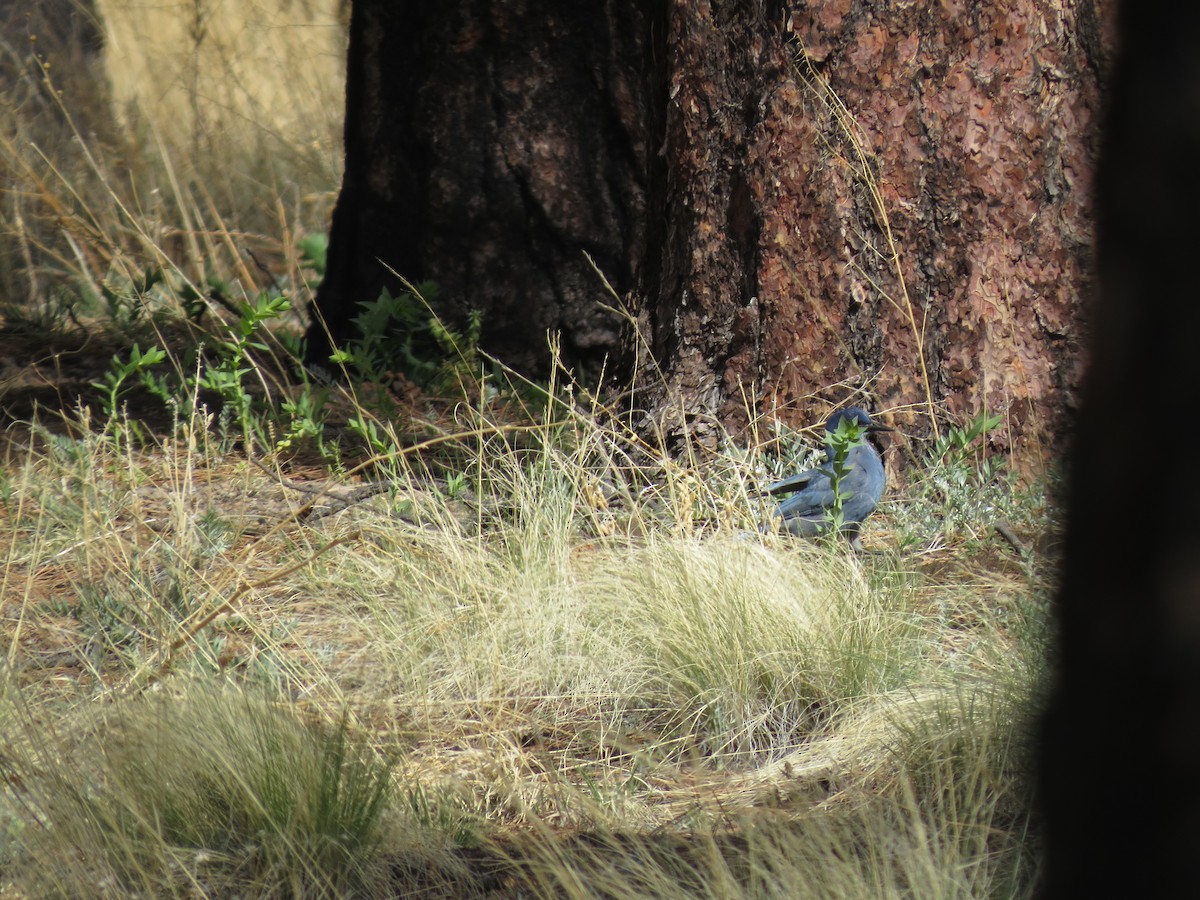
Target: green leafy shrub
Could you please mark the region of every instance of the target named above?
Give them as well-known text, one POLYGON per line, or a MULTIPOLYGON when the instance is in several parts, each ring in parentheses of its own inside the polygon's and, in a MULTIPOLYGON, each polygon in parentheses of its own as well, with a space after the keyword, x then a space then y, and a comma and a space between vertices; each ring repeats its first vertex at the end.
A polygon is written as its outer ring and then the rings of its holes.
POLYGON ((1001 417, 989 415, 985 412, 963 426, 952 426, 930 449, 904 503, 895 505, 894 510, 901 549, 918 544, 936 544, 957 536, 973 540, 990 531, 995 523, 1029 518, 1033 513, 1032 502, 1019 489, 1003 455, 989 453, 986 438, 1002 421, 1001 417))
POLYGON ((478 344, 482 330, 482 316, 477 312, 469 313, 464 331, 456 331, 445 324, 431 308, 439 290, 434 282, 425 282, 395 296, 385 289, 376 300, 360 304, 362 310, 354 319, 357 335, 337 360, 349 364, 363 380, 378 381, 388 372, 398 372, 423 388, 439 390, 451 387, 464 378, 476 377, 478 372, 478 344))
POLYGON ((298 242, 298 248, 300 252, 300 263, 302 267, 314 273, 314 277, 306 280, 308 287, 313 290, 322 282, 326 273, 327 265, 328 236, 324 233, 315 233, 305 237, 298 242))

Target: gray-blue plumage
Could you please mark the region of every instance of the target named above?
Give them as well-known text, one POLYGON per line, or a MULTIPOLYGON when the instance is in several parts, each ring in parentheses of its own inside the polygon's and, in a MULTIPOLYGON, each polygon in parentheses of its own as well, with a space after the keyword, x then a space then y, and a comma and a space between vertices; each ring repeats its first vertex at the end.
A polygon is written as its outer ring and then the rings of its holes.
MULTIPOLYGON (((828 524, 827 513, 834 504, 832 461, 834 457, 832 438, 843 418, 849 418, 869 432, 891 429, 872 421, 867 412, 857 407, 848 407, 834 413, 826 423, 826 459, 821 465, 773 483, 766 488, 768 495, 795 492, 779 504, 775 513, 787 530, 796 535, 810 537, 822 532, 828 524)), ((848 469, 841 482, 843 493, 850 495, 842 501, 843 530, 857 548, 859 525, 877 507, 885 487, 886 475, 879 453, 864 435, 863 439, 849 449, 846 458, 848 469)))

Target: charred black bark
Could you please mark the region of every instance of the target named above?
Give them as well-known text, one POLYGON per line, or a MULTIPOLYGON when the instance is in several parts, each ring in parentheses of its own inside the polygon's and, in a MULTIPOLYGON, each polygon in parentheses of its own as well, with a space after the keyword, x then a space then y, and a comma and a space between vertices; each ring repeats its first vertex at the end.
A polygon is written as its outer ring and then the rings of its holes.
POLYGON ((547 331, 561 331, 571 361, 597 360, 619 348, 619 320, 601 308, 604 286, 583 255, 588 253, 619 293, 632 289, 644 242, 646 170, 651 153, 645 128, 649 56, 649 4, 618 2, 587 4, 494 4, 473 0, 435 4, 389 0, 357 0, 353 5, 348 66, 345 179, 332 224, 327 274, 315 303, 321 319, 309 330, 310 358, 319 361, 329 350, 324 325, 336 343, 348 338, 358 303, 401 288, 388 267, 413 282, 428 279, 440 283, 440 313, 454 323, 473 309, 484 314, 484 347, 523 369, 545 370, 547 331))
POLYGON ((384 289, 397 294, 403 286, 389 269, 419 280, 416 252, 419 222, 412 211, 422 206, 422 148, 411 130, 397 127, 419 86, 423 60, 421 43, 414 39, 429 28, 430 5, 417 2, 356 2, 352 4, 349 32, 344 133, 345 157, 343 182, 332 218, 326 273, 316 298, 316 312, 307 336, 309 362, 325 362, 333 348, 353 336, 352 320, 360 302, 376 299, 384 289))

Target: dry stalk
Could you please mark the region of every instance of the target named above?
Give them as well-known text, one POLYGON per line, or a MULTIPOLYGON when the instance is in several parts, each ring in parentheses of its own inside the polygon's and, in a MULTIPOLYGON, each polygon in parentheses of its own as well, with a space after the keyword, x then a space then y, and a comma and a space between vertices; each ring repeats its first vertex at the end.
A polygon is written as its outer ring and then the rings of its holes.
POLYGON ((861 126, 826 80, 817 73, 806 53, 801 48, 796 55, 795 69, 800 81, 817 101, 828 111, 839 134, 852 149, 851 159, 845 157, 826 134, 823 139, 826 149, 846 166, 854 178, 866 188, 877 227, 882 231, 888 253, 880 253, 894 272, 899 294, 899 300, 856 263, 851 263, 860 276, 904 317, 914 337, 928 417, 935 439, 941 436, 934 406, 931 383, 925 356, 924 342, 927 312, 923 312, 919 323, 909 294, 897 245, 892 230, 879 179, 876 174, 877 160, 867 147, 861 126))

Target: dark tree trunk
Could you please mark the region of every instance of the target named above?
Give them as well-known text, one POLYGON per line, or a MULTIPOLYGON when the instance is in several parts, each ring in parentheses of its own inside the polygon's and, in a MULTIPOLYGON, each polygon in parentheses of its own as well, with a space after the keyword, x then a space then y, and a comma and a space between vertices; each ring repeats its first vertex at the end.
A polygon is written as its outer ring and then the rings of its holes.
MULTIPOLYGON (((335 341, 349 337, 358 302, 401 288, 388 268, 413 282, 429 279, 440 284, 441 313, 453 321, 476 309, 484 315, 485 347, 521 368, 545 371, 547 331, 561 331, 571 360, 599 359, 618 348, 619 319, 601 308, 602 281, 584 257, 586 251, 619 292, 629 291, 645 240, 646 99, 643 77, 649 66, 651 16, 637 3, 538 4, 451 0, 441 3, 356 0, 352 7, 348 66, 345 176, 332 224, 327 274, 316 304, 335 341)), ((327 349, 319 323, 310 332, 311 355, 319 360, 327 349)))
POLYGON ((1200 7, 1193 4, 1126 2, 1122 8, 1120 46, 1098 182, 1099 282, 1089 365, 1073 454, 1063 581, 1058 601, 1062 647, 1057 689, 1047 723, 1040 780, 1047 823, 1047 897, 1200 897, 1200 781, 1196 776, 1200 731, 1200 481, 1192 466, 1192 399, 1200 308, 1196 301, 1196 211, 1200 202, 1200 7))
POLYGON ((545 363, 545 331, 561 331, 569 363, 617 353, 635 369, 647 427, 713 440, 721 427, 743 427, 754 410, 807 421, 859 388, 912 432, 928 431, 932 409, 969 417, 984 408, 1008 414, 1009 434, 1040 451, 1051 443, 1078 376, 1078 297, 1087 284, 1089 184, 1109 0, 951 0, 936 4, 896 4, 880 0, 823 0, 819 3, 748 0, 611 0, 595 4, 446 2, 442 4, 355 0, 351 29, 345 182, 332 227, 329 270, 317 302, 336 340, 345 338, 357 302, 395 288, 379 259, 408 278, 440 281, 446 315, 482 310, 486 348, 526 370, 545 363), (639 335, 623 333, 585 250, 625 300, 639 335))
POLYGON ((764 174, 756 153, 756 138, 771 92, 788 77, 783 5, 746 0, 713 3, 672 0, 668 5, 665 48, 658 73, 666 84, 656 93, 665 106, 653 105, 655 143, 661 142, 661 161, 652 172, 650 240, 639 286, 639 327, 650 354, 641 358, 638 375, 655 428, 667 435, 684 433, 710 444, 722 424, 737 426, 741 400, 757 401, 762 384, 762 314, 758 296, 764 209, 755 181, 764 174))

